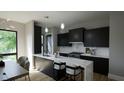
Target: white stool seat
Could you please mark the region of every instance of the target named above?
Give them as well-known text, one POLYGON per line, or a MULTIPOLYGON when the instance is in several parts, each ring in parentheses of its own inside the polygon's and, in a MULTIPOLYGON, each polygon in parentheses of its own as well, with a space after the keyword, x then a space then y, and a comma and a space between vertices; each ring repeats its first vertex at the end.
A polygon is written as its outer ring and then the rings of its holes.
POLYGON ((54 64, 54 69, 60 70, 65 69, 65 65, 60 65, 54 64))
POLYGON ((81 70, 78 66, 71 64, 73 65, 67 65, 66 68, 66 73, 70 75, 78 75, 81 71, 81 70))
POLYGON ((69 68, 67 68, 66 71, 67 74, 72 75, 77 75, 82 71, 79 69, 75 70, 75 71, 74 73, 74 70, 73 70, 69 68))
POLYGON ((54 62, 54 69, 61 70, 65 69, 66 65, 65 67, 65 62, 61 62, 56 60, 54 62))

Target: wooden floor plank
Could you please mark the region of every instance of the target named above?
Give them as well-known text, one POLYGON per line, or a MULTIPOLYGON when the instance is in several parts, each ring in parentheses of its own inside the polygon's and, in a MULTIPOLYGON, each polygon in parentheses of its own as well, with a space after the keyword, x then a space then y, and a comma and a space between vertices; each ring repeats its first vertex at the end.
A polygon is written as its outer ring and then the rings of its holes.
MULTIPOLYGON (((32 70, 31 72, 30 70, 30 75, 31 81, 56 81, 50 77, 49 76, 44 74, 44 73, 41 72, 36 70, 32 70)), ((114 80, 110 79, 106 76, 101 74, 95 73, 93 75, 93 81, 112 81, 114 80)), ((19 78, 21 79, 17 79, 16 81, 25 81, 25 78, 19 78)), ((76 79, 77 81, 81 81, 81 75, 77 78, 76 79)), ((62 79, 61 81, 65 80, 66 81, 70 81, 68 79, 64 80, 66 79, 62 79)))

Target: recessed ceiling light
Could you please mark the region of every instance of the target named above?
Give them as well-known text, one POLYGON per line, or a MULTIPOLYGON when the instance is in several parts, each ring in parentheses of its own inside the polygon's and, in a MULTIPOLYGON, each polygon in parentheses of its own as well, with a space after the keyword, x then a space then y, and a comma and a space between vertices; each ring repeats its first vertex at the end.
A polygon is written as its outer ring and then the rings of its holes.
POLYGON ((63 30, 65 27, 64 23, 61 23, 61 29, 63 30))

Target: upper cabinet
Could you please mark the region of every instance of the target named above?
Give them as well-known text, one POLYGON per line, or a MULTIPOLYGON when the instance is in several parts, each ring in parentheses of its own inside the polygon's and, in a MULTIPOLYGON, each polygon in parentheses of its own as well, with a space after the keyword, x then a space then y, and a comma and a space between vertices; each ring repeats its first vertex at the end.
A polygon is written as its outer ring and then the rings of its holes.
POLYGON ((37 54, 37 53, 41 53, 41 32, 42 28, 40 26, 34 25, 34 53, 37 54))
POLYGON ((73 29, 69 30, 69 42, 73 42, 71 43, 78 42, 83 42, 84 40, 84 30, 86 29, 82 28, 75 28, 77 29, 73 29))
POLYGON ((98 28, 86 30, 83 28, 78 28, 69 30, 69 33, 59 34, 58 35, 58 46, 71 46, 71 43, 84 42, 84 46, 87 47, 109 47, 109 27, 100 27, 102 28, 98 28))
POLYGON ((84 31, 84 46, 87 47, 109 47, 109 27, 103 27, 101 28, 91 29, 84 31))
POLYGON ((69 43, 69 33, 64 33, 62 34, 58 34, 57 37, 57 45, 60 46, 69 46, 73 45, 69 43))

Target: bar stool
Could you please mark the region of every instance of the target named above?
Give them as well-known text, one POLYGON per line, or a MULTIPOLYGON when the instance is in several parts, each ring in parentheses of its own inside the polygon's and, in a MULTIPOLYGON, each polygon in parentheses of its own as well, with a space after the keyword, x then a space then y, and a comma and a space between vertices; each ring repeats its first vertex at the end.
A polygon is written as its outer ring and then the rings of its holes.
POLYGON ((64 62, 54 61, 53 65, 54 63, 54 78, 55 80, 59 80, 63 77, 65 77, 66 71, 65 67, 66 69, 66 63, 64 62))
POLYGON ((73 76, 75 78, 73 80, 75 81, 77 76, 79 76, 81 72, 81 70, 79 66, 74 65, 70 64, 71 65, 66 65, 66 74, 69 79, 69 76, 71 80, 73 76))
POLYGON ((54 62, 54 69, 59 70, 61 70, 65 69, 66 65, 67 64, 63 62, 57 63, 59 62, 54 62))

